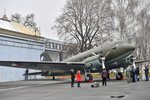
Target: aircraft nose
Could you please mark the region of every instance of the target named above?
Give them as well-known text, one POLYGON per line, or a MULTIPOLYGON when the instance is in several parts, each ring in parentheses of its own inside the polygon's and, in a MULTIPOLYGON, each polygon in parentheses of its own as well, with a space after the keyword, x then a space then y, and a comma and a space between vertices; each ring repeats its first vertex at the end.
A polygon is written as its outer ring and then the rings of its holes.
POLYGON ((127 49, 131 51, 135 50, 135 46, 131 44, 126 44, 125 48, 126 46, 126 50, 127 49))

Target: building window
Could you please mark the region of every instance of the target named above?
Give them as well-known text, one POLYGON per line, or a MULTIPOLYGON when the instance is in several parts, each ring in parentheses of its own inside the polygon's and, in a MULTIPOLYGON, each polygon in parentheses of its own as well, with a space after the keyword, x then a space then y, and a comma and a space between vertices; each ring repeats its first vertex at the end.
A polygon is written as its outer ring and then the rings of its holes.
POLYGON ((60 45, 60 50, 63 50, 63 45, 60 45))
POLYGON ((54 43, 54 49, 57 49, 57 44, 54 43))
POLYGON ((61 50, 60 49, 60 44, 57 44, 57 49, 61 50))
POLYGON ((6 46, 7 42, 5 41, 1 41, 1 44, 5 44, 6 46))
POLYGON ((54 43, 50 43, 50 48, 53 49, 54 47, 54 43))
POLYGON ((46 43, 46 48, 49 48, 49 43, 46 43))

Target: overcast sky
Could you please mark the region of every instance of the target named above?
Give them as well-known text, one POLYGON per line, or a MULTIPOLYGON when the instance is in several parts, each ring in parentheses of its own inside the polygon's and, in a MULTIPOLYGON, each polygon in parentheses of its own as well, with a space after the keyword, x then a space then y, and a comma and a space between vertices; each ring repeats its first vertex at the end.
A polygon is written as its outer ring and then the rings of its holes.
POLYGON ((4 9, 6 9, 6 15, 10 18, 12 14, 19 13, 23 16, 27 16, 25 15, 33 13, 35 16, 35 20, 37 23, 37 27, 38 25, 41 29, 41 35, 45 37, 53 39, 57 39, 58 41, 58 38, 56 34, 57 33, 53 33, 55 32, 51 30, 51 28, 54 24, 54 22, 56 18, 57 17, 62 13, 62 9, 66 3, 66 0, 0 0, 0 18, 2 17, 4 13, 4 9))

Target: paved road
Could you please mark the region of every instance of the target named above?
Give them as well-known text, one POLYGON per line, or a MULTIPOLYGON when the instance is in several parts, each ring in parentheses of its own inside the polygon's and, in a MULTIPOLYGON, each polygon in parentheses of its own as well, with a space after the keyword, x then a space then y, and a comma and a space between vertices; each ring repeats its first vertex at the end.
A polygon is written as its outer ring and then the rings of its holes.
POLYGON ((15 82, 10 82, 0 83, 0 100, 119 100, 150 100, 150 82, 140 81, 142 82, 130 83, 126 83, 126 81, 110 81, 108 82, 108 86, 101 86, 97 88, 92 88, 90 87, 92 83, 83 83, 81 84, 81 88, 76 88, 78 87, 71 88, 69 83, 61 84, 59 84, 65 81, 17 81, 15 82))

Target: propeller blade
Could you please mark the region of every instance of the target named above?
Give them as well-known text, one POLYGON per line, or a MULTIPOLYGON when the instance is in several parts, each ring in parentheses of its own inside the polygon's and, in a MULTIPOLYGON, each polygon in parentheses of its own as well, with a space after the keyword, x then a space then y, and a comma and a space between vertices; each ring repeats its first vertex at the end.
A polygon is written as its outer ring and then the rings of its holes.
MULTIPOLYGON (((108 51, 105 55, 104 57, 101 55, 98 56, 101 58, 102 64, 102 69, 103 69, 107 68, 105 66, 105 57, 107 57, 109 55, 110 51, 108 51)), ((97 54, 93 52, 90 52, 95 56, 97 56, 97 54)))
POLYGON ((98 55, 93 52, 90 52, 95 56, 96 56, 98 55))
POLYGON ((104 57, 107 57, 110 53, 110 51, 108 51, 104 57))
POLYGON ((102 62, 102 69, 103 69, 107 68, 105 66, 105 57, 103 57, 101 58, 102 62))

